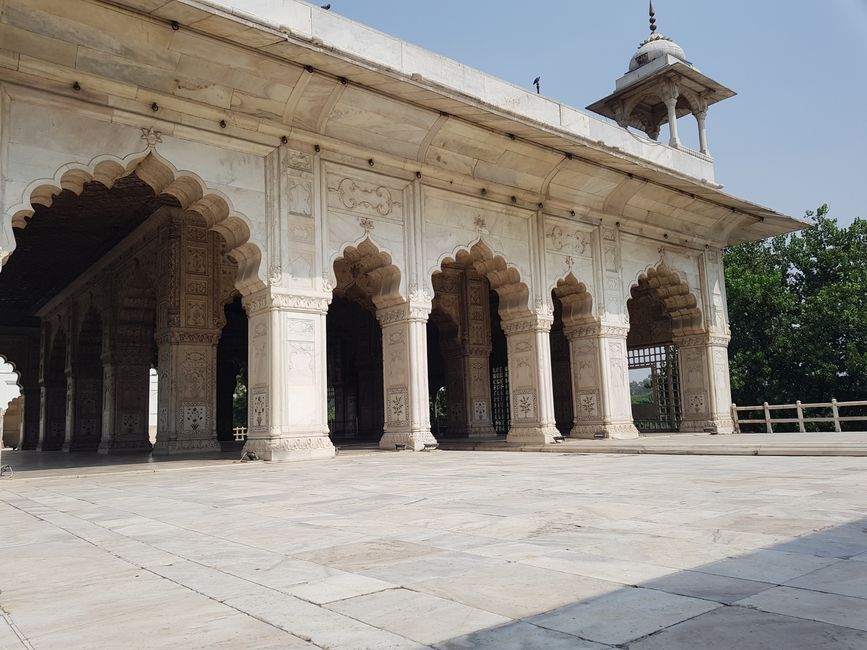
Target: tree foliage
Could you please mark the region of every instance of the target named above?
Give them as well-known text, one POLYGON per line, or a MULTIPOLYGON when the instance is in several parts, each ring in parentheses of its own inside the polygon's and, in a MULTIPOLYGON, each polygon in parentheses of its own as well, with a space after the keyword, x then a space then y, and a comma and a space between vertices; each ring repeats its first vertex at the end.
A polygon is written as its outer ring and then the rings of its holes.
POLYGON ((799 399, 806 402, 867 399, 867 221, 857 218, 849 228, 841 227, 828 214, 828 205, 823 205, 815 212, 806 212, 813 225, 802 232, 732 247, 725 252, 725 272, 732 337, 730 355, 733 400, 738 404, 789 403, 799 399))

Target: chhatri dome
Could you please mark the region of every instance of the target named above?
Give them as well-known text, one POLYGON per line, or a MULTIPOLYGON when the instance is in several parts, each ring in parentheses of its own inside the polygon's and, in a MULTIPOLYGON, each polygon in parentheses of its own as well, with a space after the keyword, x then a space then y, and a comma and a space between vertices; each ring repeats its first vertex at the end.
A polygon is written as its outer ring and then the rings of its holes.
POLYGON ((633 56, 629 65, 629 71, 631 72, 649 63, 666 55, 670 55, 681 61, 688 64, 684 50, 670 38, 658 33, 654 8, 651 0, 649 10, 651 35, 639 45, 639 49, 633 56))
POLYGON ((677 130, 677 118, 691 114, 695 116, 699 127, 700 153, 709 158, 705 123, 708 107, 736 93, 703 74, 687 59, 684 50, 670 38, 657 32, 656 16, 652 0, 649 6, 650 36, 642 42, 630 61, 628 72, 617 80, 614 93, 586 108, 592 111, 615 120, 622 128, 632 127, 645 133, 653 140, 658 139, 661 125, 668 124, 670 128, 670 147, 682 147, 677 130))
MULTIPOLYGON (((688 63, 683 49, 669 37, 654 32, 640 45, 638 50, 630 61, 629 67, 629 71, 633 71, 657 59, 666 55, 670 55, 686 63, 688 63)), ((654 25, 651 29, 655 29, 654 25)))

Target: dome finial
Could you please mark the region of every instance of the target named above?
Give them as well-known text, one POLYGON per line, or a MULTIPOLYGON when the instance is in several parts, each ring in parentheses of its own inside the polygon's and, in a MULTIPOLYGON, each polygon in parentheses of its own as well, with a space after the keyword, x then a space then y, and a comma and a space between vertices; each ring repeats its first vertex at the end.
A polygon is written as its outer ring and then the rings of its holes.
POLYGON ((652 0, 650 0, 649 6, 650 26, 650 30, 651 34, 655 33, 657 28, 656 23, 655 13, 652 0))

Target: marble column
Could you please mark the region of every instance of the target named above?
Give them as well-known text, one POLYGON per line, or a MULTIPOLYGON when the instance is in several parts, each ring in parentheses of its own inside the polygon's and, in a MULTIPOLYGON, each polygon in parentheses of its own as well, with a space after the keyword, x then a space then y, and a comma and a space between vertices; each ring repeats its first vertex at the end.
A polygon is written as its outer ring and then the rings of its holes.
POLYGON ((700 152, 705 155, 710 156, 710 154, 707 139, 706 122, 707 110, 695 112, 695 116, 697 121, 700 148, 700 152))
POLYGON ((678 133, 677 116, 676 108, 680 93, 677 83, 674 79, 669 79, 664 82, 662 89, 663 99, 666 106, 670 135, 669 145, 673 147, 679 147, 680 142, 678 133))
POLYGON ((75 407, 76 401, 76 390, 77 380, 73 368, 69 367, 65 371, 66 380, 65 401, 66 405, 65 410, 65 414, 64 437, 62 447, 62 451, 67 452, 71 450, 76 427, 76 411, 75 407))
POLYGON ((387 449, 404 448, 408 450, 421 451, 427 446, 434 446, 438 443, 431 432, 429 404, 426 324, 431 310, 430 302, 407 302, 378 310, 376 315, 382 329, 383 343, 383 374, 385 415, 384 432, 380 442, 380 448, 387 449))
POLYGON ((260 459, 272 461, 289 461, 334 457, 335 450, 329 436, 327 405, 326 317, 330 295, 302 295, 278 293, 273 289, 266 289, 244 298, 243 303, 249 319, 248 436, 243 453, 253 452, 260 459))
POLYGON ((128 452, 151 451, 151 446, 148 433, 149 399, 150 384, 149 377, 152 350, 151 345, 127 343, 119 345, 113 350, 103 354, 102 403, 102 429, 98 452, 102 454, 128 452))
POLYGON ((631 439, 639 437, 632 418, 626 340, 628 329, 624 327, 603 325, 594 323, 568 327, 564 330, 569 341, 572 372, 574 423, 571 436, 578 438, 593 438, 600 433, 611 439, 631 439))
POLYGON ((503 321, 502 327, 507 337, 511 421, 507 442, 525 444, 551 444, 558 435, 555 421, 549 334, 553 319, 549 316, 534 315, 503 321))
POLYGON ((490 346, 469 344, 450 347, 443 351, 446 361, 448 413, 449 433, 457 433, 471 439, 493 439, 497 437, 492 423, 490 373, 490 346))
POLYGON ((23 427, 21 448, 25 450, 35 450, 39 442, 40 414, 41 399, 40 390, 38 381, 31 381, 25 382, 22 392, 23 402, 23 427))
POLYGON ((157 438, 153 453, 161 455, 220 451, 216 433, 216 352, 219 339, 219 331, 204 332, 181 329, 172 329, 157 334, 159 383, 157 438))
POLYGON ((732 434, 734 429, 730 411, 731 399, 727 346, 730 337, 699 334, 676 338, 674 342, 678 350, 682 399, 682 418, 680 430, 684 432, 700 432, 716 434, 732 434))

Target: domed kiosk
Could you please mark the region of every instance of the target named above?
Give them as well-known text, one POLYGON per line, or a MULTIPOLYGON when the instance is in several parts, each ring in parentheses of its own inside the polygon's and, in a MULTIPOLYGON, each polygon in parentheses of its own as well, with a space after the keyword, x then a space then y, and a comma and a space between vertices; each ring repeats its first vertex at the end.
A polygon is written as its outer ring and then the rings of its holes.
POLYGON ((615 92, 587 107, 591 111, 615 120, 621 127, 633 127, 645 133, 654 140, 658 138, 661 126, 667 122, 670 126, 670 146, 681 148, 676 119, 689 114, 695 115, 698 124, 701 155, 709 157, 705 124, 708 106, 735 95, 733 91, 701 73, 686 57, 685 51, 670 38, 657 32, 655 11, 650 1, 650 36, 642 42, 630 60, 628 72, 617 80, 615 92))

